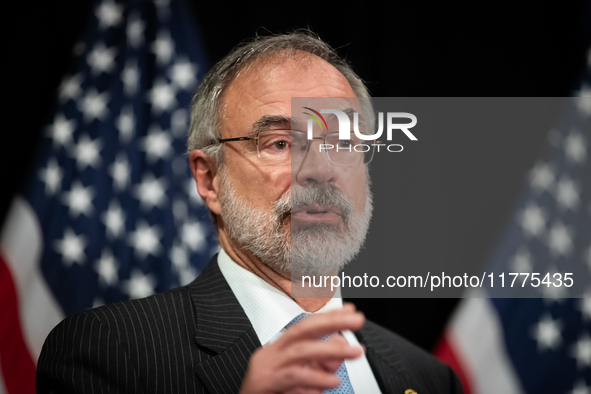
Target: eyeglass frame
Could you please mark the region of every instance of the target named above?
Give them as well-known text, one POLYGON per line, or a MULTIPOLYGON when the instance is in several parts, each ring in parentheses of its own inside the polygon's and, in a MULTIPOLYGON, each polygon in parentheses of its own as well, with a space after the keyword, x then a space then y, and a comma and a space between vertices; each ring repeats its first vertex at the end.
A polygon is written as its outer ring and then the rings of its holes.
MULTIPOLYGON (((216 144, 227 142, 257 140, 257 156, 261 158, 259 149, 259 145, 258 141, 261 133, 272 131, 288 131, 293 132, 294 130, 290 129, 274 129, 272 130, 266 130, 260 131, 256 137, 249 137, 247 136, 231 138, 223 139, 218 139, 217 142, 211 144, 207 146, 210 146, 216 144)), ((322 140, 326 146, 326 139, 328 135, 340 134, 337 132, 332 133, 324 134, 324 137, 314 137, 306 139, 309 141, 314 140, 322 140)), ((326 154, 329 161, 333 164, 337 166, 344 167, 356 167, 355 165, 351 166, 348 166, 336 163, 331 159, 327 149, 325 149, 326 154)), ((370 163, 373 159, 375 152, 375 143, 372 150, 372 155, 370 160, 366 163, 362 163, 362 165, 366 165, 370 163)), ((302 159, 302 163, 310 149, 311 143, 309 143, 306 150, 306 154, 302 159)), ((307 134, 303 131, 295 130, 295 131, 305 134, 307 134)), ((377 144, 381 143, 381 141, 375 141, 377 144)))

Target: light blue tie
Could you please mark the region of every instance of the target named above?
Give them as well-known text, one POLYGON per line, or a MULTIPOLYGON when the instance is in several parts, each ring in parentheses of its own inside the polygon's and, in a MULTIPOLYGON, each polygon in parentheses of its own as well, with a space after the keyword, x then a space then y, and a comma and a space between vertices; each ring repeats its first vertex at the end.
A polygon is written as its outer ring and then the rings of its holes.
MULTIPOLYGON (((340 386, 334 389, 324 391, 325 394, 355 394, 351 384, 346 367, 345 362, 343 362, 337 371, 336 376, 340 378, 341 382, 340 386)), ((305 318, 313 315, 309 313, 302 313, 295 317, 291 322, 287 324, 285 328, 287 328, 299 322, 305 318)), ((320 338, 320 341, 326 341, 336 334, 330 334, 332 335, 327 335, 320 338)))

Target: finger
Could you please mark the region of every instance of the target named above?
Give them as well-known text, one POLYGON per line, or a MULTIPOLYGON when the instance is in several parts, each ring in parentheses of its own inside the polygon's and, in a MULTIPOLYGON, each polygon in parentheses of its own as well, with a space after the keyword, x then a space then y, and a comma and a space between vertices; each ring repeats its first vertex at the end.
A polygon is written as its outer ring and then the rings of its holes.
POLYGON ((358 312, 352 311, 339 310, 315 315, 300 322, 287 329, 284 334, 276 343, 279 343, 279 346, 286 345, 291 342, 304 339, 317 339, 335 332, 344 330, 357 331, 362 327, 365 321, 364 315, 358 312))
POLYGON ((276 361, 278 366, 285 366, 291 364, 307 364, 312 362, 329 361, 338 361, 339 365, 345 359, 352 359, 360 357, 362 353, 361 347, 351 346, 342 338, 341 339, 335 338, 335 340, 331 340, 327 342, 308 341, 299 341, 283 349, 278 353, 276 361))
POLYGON ((296 389, 287 391, 287 392, 283 394, 323 394, 323 390, 317 389, 308 389, 298 388, 296 389))
POLYGON ((343 360, 326 360, 318 362, 316 368, 320 369, 332 374, 335 374, 343 363, 343 360))
POLYGON ((299 367, 283 368, 278 374, 278 380, 276 386, 276 391, 283 392, 298 389, 305 389, 326 390, 335 388, 340 385, 340 379, 333 374, 328 373, 315 369, 299 367))
MULTIPOLYGON (((343 359, 339 359, 335 360, 320 360, 318 363, 318 368, 321 368, 327 372, 336 373, 336 372, 344 361, 343 359)), ((339 335, 336 335, 328 341, 338 344, 345 345, 349 345, 345 338, 339 335)), ((360 357, 362 353, 360 351, 359 355, 360 357)), ((356 348, 355 345, 351 347, 356 348)))

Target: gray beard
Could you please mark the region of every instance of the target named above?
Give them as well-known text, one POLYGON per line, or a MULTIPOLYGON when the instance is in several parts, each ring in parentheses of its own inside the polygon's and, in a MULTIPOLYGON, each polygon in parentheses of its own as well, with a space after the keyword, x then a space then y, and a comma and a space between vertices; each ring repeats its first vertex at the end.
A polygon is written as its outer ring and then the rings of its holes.
POLYGON ((221 214, 228 237, 250 251, 272 270, 279 273, 291 273, 292 277, 301 277, 301 275, 335 275, 356 256, 364 243, 373 209, 372 196, 368 183, 366 183, 367 196, 364 211, 356 213, 349 198, 337 187, 332 185, 303 187, 299 185, 292 185, 291 191, 284 194, 274 204, 272 211, 267 211, 256 208, 243 197, 238 197, 228 178, 227 172, 223 165, 219 168, 221 214), (326 205, 342 213, 343 225, 322 224, 291 225, 291 232, 285 221, 293 209, 314 203, 326 205))

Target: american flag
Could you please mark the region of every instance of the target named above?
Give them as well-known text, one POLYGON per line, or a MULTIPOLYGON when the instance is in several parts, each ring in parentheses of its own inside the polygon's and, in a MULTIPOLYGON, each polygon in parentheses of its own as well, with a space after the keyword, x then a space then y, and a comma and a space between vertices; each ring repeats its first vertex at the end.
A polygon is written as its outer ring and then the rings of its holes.
POLYGON ((67 315, 106 303, 147 296, 186 284, 195 278, 217 248, 211 220, 197 193, 185 156, 190 100, 206 67, 191 14, 182 0, 128 1, 99 0, 93 6, 84 37, 75 47, 71 66, 60 87, 54 113, 42 135, 29 187, 15 199, 2 233, 0 256, 0 393, 34 392, 35 364, 45 337, 54 325, 67 315))
POLYGON ((573 279, 583 291, 579 294, 567 293, 567 287, 539 286, 534 298, 485 298, 498 293, 472 294, 483 298, 467 299, 461 304, 436 352, 442 360, 453 366, 463 382, 466 393, 479 394, 497 393, 518 394, 591 394, 591 49, 584 75, 558 127, 549 133, 548 153, 535 165, 530 174, 526 190, 517 207, 510 224, 487 269, 494 272, 557 273, 573 272, 573 279))

